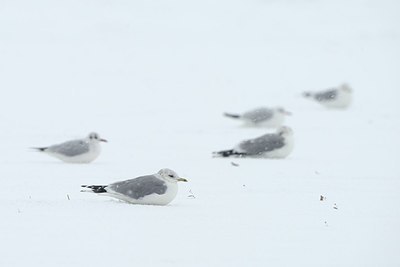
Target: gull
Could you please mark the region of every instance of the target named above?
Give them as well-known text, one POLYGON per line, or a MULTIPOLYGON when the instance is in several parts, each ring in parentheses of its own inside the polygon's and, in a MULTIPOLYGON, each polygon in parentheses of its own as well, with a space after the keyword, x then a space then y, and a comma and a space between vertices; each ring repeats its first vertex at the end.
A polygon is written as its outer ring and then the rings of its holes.
POLYGON ((65 162, 72 163, 89 163, 95 160, 99 156, 101 149, 100 142, 107 142, 107 140, 100 138, 98 134, 92 131, 86 138, 68 141, 63 143, 53 145, 46 147, 35 147, 36 150, 47 154, 51 156, 59 159, 65 162))
POLYGON ((170 169, 164 168, 155 174, 143 176, 128 180, 112 183, 108 185, 82 185, 85 189, 81 192, 92 192, 101 195, 113 197, 126 202, 133 204, 156 205, 167 205, 177 196, 178 188, 177 181, 187 182, 187 179, 179 177, 177 173, 170 169))
POLYGON ((224 113, 226 117, 242 120, 245 124, 253 126, 260 126, 272 128, 276 128, 282 126, 286 115, 290 115, 292 114, 281 107, 272 108, 264 107, 259 107, 240 114, 224 113))
POLYGON ((304 97, 309 98, 322 105, 328 108, 334 108, 343 109, 347 108, 351 104, 352 98, 352 88, 347 84, 345 83, 337 87, 316 92, 304 92, 303 95, 304 97))
POLYGON ((213 153, 214 157, 242 157, 265 158, 285 158, 292 152, 294 144, 293 132, 291 128, 286 126, 282 126, 274 133, 269 133, 253 139, 246 140, 241 142, 232 149, 215 152, 213 153))

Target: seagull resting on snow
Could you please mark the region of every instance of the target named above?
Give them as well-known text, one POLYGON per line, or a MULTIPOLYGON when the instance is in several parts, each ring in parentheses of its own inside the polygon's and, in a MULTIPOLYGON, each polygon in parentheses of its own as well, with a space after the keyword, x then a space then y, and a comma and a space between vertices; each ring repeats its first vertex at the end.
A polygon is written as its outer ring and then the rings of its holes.
POLYGON ((127 202, 133 204, 158 205, 167 205, 176 197, 178 189, 177 181, 187 182, 187 179, 179 177, 177 173, 169 169, 161 169, 157 174, 143 176, 128 180, 114 183, 107 185, 82 185, 85 189, 81 192, 92 192, 101 195, 113 197, 127 202))
POLYGON ((304 92, 303 95, 304 97, 309 98, 322 105, 328 108, 335 108, 344 109, 348 107, 351 103, 352 97, 352 90, 349 85, 345 83, 337 87, 317 92, 304 92))
POLYGON ((33 148, 38 151, 42 152, 59 159, 65 162, 72 163, 89 163, 96 159, 100 155, 101 149, 100 142, 107 142, 107 140, 100 138, 97 133, 91 132, 86 138, 68 141, 63 143, 50 146, 46 147, 39 147, 33 148))
POLYGON ((264 107, 260 107, 243 113, 242 114, 238 114, 224 113, 224 116, 244 121, 247 125, 256 126, 262 126, 272 128, 276 128, 282 126, 286 115, 290 115, 292 114, 281 107, 271 108, 264 107))
POLYGON ((236 146, 232 149, 215 152, 213 153, 214 157, 243 157, 266 158, 285 158, 292 152, 294 144, 293 132, 291 128, 286 126, 283 126, 278 129, 276 133, 265 134, 265 135, 256 138, 243 141, 236 146))

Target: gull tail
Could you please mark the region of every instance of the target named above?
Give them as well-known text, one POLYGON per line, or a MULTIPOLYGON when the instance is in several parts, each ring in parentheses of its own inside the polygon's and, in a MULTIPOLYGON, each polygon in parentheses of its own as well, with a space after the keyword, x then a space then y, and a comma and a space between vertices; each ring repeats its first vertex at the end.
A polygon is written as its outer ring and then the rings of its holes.
POLYGON ((46 151, 48 148, 49 147, 33 147, 30 149, 33 149, 37 151, 42 152, 46 151))
POLYGON ((213 152, 213 157, 229 157, 233 156, 237 157, 241 157, 247 155, 244 153, 238 152, 232 149, 230 150, 226 150, 215 152, 213 152))
POLYGON ((314 95, 310 92, 303 92, 302 96, 308 98, 313 96, 314 95))
POLYGON ((107 185, 82 185, 80 186, 86 189, 82 189, 81 192, 85 192, 102 193, 107 193, 106 189, 107 185))
POLYGON ((234 118, 237 119, 241 117, 239 114, 225 113, 223 115, 230 118, 234 118))

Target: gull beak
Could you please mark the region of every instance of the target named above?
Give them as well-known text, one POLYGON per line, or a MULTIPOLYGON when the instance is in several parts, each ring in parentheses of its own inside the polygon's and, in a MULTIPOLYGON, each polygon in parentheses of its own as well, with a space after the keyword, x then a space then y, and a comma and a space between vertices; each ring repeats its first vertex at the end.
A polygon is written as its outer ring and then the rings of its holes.
POLYGON ((177 181, 186 182, 188 182, 188 180, 184 178, 178 178, 177 181))
POLYGON ((99 139, 99 141, 104 142, 109 142, 105 139, 99 139))

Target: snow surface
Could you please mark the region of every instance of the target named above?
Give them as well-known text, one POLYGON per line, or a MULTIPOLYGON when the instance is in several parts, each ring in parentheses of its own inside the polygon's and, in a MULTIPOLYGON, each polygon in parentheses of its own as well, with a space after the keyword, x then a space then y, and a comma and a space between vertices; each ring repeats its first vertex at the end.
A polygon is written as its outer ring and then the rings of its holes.
POLYGON ((0 105, 1 139, 0 172, 2 191, 0 198, 0 266, 400 266, 400 166, 399 162, 400 134, 400 35, 399 2, 394 0, 335 0, 278 0, 165 1, 89 0, 53 1, 2 0, 0 4, 0 105), (263 105, 270 106, 282 105, 295 114, 286 121, 295 131, 296 144, 293 154, 284 160, 240 159, 212 159, 211 151, 230 148, 241 140, 263 134, 265 130, 245 128, 221 115, 224 111, 239 112, 263 105), (156 172, 163 167, 171 168, 191 181, 181 185, 177 198, 167 207, 132 205, 80 192, 80 184, 107 183, 156 172), (96 131, 109 140, 96 162, 86 165, 70 165, 31 151, 29 147, 47 145, 87 135, 91 131, 96 131), (354 104, 346 111, 328 110, 300 97, 301 91, 327 88, 348 81, 355 91, 354 104))

